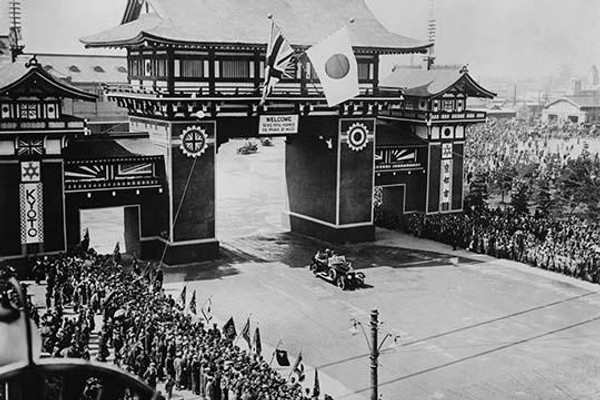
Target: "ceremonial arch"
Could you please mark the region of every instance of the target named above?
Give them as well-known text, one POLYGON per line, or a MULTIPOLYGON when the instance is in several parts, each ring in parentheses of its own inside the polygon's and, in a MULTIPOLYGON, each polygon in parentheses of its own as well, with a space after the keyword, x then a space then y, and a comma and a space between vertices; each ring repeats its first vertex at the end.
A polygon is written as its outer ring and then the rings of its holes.
POLYGON ((121 25, 81 40, 88 47, 123 48, 127 50, 129 85, 106 87, 107 96, 129 111, 129 133, 120 135, 83 135, 83 124, 59 152, 62 159, 56 187, 62 187, 63 227, 55 231, 45 226, 46 235, 65 238, 55 247, 37 238, 37 247, 31 248, 19 242, 1 257, 19 257, 34 252, 60 251, 75 246, 82 239, 78 218, 80 209, 126 206, 126 237, 144 258, 159 258, 169 265, 186 264, 218 257, 219 243, 215 233, 215 166, 218 147, 233 138, 285 136, 285 167, 291 231, 338 243, 374 240, 373 190, 377 186, 384 188, 385 202, 397 212, 429 214, 462 211, 462 185, 465 127, 485 120, 485 113, 467 111, 466 96, 493 97, 470 77, 467 70, 421 70, 406 74, 398 72, 380 81, 380 56, 426 52, 431 44, 391 33, 379 23, 362 0, 274 0, 255 2, 237 0, 209 1, 129 0, 121 25), (353 19, 349 30, 358 70, 359 95, 331 108, 323 95, 323 88, 304 51, 324 39, 353 19), (293 47, 293 61, 266 101, 261 100, 270 13, 275 18, 293 47))

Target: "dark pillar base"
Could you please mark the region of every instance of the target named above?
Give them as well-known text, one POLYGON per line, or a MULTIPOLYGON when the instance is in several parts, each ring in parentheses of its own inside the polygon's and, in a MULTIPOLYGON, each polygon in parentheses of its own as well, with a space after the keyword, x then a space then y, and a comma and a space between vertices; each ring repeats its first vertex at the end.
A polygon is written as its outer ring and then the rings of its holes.
POLYGON ((164 264, 171 266, 191 264, 217 259, 219 256, 219 243, 217 240, 197 243, 184 244, 172 243, 166 243, 162 240, 142 241, 141 246, 142 258, 147 259, 153 259, 160 260, 163 254, 166 244, 167 248, 164 259, 164 264))
POLYGON ((375 226, 371 224, 355 226, 345 226, 336 227, 324 224, 299 217, 290 215, 290 224, 292 232, 312 237, 332 243, 339 244, 348 243, 370 242, 375 240, 375 226))
POLYGON ((140 239, 139 241, 140 232, 139 207, 135 206, 136 207, 124 207, 124 226, 125 230, 124 234, 125 242, 126 252, 130 254, 140 254, 140 239))

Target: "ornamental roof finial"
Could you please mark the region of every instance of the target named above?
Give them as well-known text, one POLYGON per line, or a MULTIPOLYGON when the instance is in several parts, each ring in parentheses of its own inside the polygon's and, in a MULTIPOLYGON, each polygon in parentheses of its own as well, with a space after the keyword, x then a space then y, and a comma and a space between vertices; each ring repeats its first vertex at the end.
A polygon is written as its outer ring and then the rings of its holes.
POLYGON ((38 60, 37 59, 36 55, 34 55, 25 63, 25 67, 29 68, 32 67, 36 67, 40 65, 38 60))

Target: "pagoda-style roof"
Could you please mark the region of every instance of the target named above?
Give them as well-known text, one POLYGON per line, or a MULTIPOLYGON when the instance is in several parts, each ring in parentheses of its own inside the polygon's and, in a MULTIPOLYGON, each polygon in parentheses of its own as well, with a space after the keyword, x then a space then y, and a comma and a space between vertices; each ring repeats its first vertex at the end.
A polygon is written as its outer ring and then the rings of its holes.
POLYGON ((403 95, 428 98, 439 97, 450 91, 455 91, 464 93, 469 96, 483 98, 494 98, 496 94, 480 86, 469 74, 467 69, 464 67, 459 69, 433 69, 429 70, 417 69, 404 69, 400 68, 396 69, 387 77, 381 81, 380 86, 381 90, 402 90, 403 95))
POLYGON ((390 32, 377 20, 363 0, 165 0, 145 0, 149 13, 141 13, 145 7, 139 6, 138 0, 130 0, 121 25, 97 34, 80 39, 88 47, 123 47, 140 45, 147 41, 176 45, 209 46, 239 46, 266 47, 270 22, 266 15, 272 14, 275 22, 279 25, 292 45, 300 47, 310 46, 322 40, 354 19, 349 28, 353 47, 366 51, 391 54, 423 52, 432 44, 390 32))
POLYGON ((91 102, 96 101, 96 95, 83 91, 57 79, 47 72, 37 61, 35 57, 28 59, 24 57, 20 57, 13 63, 8 60, 0 62, 0 96, 15 97, 56 97, 78 99, 91 102))

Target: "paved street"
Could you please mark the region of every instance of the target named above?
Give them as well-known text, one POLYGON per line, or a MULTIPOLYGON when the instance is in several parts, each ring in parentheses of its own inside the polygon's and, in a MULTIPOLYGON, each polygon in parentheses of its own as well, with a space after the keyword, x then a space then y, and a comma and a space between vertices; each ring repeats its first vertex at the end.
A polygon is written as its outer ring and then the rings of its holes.
MULTIPOLYGON (((592 399, 600 397, 600 343, 597 339, 600 326, 600 295, 596 286, 510 262, 453 250, 447 246, 379 229, 375 245, 342 246, 335 249, 347 254, 367 276, 367 286, 358 290, 342 292, 336 287, 313 276, 305 267, 314 252, 323 243, 286 233, 285 219, 280 218, 285 206, 285 183, 283 171, 283 141, 276 141, 274 148, 259 147, 259 153, 247 156, 235 155, 235 149, 244 143, 237 140, 220 147, 218 160, 217 207, 218 235, 223 247, 223 260, 194 267, 169 270, 166 277, 168 287, 176 296, 185 282, 189 293, 196 288, 199 304, 212 294, 215 318, 222 323, 233 314, 239 333, 248 315, 259 325, 267 357, 280 339, 292 360, 301 349, 307 366, 318 368, 323 392, 332 394, 337 399, 366 399, 369 395, 369 364, 367 343, 361 331, 353 336, 349 331, 352 316, 362 322, 367 330, 370 309, 378 308, 383 322, 380 338, 386 333, 401 336, 399 342, 387 341, 380 358, 380 391, 386 399, 592 399)), ((114 237, 106 234, 106 246, 114 246, 114 237)), ((309 370, 306 384, 312 386, 313 373, 309 370)))
POLYGON ((335 387, 337 398, 369 398, 368 349, 362 333, 354 336, 349 332, 351 315, 368 327, 369 310, 376 308, 381 312, 382 332, 402 336, 397 344, 387 341, 380 359, 380 389, 386 399, 483 399, 532 398, 536 399, 593 398, 600 388, 596 375, 600 365, 600 344, 596 339, 600 323, 600 296, 595 287, 537 272, 533 269, 510 266, 508 262, 472 255, 473 259, 444 254, 420 251, 418 247, 444 247, 411 238, 410 250, 389 246, 395 235, 389 234, 384 246, 357 246, 343 249, 367 275, 368 288, 343 292, 336 287, 313 276, 305 267, 317 244, 311 240, 285 234, 248 237, 224 243, 228 250, 238 255, 240 259, 227 265, 200 270, 174 270, 166 276, 168 282, 185 281, 189 291, 197 288, 200 300, 212 294, 215 317, 225 321, 232 313, 240 330, 248 314, 259 324, 263 341, 273 346, 282 338, 284 348, 293 354, 302 349, 305 362, 341 385, 335 387))

